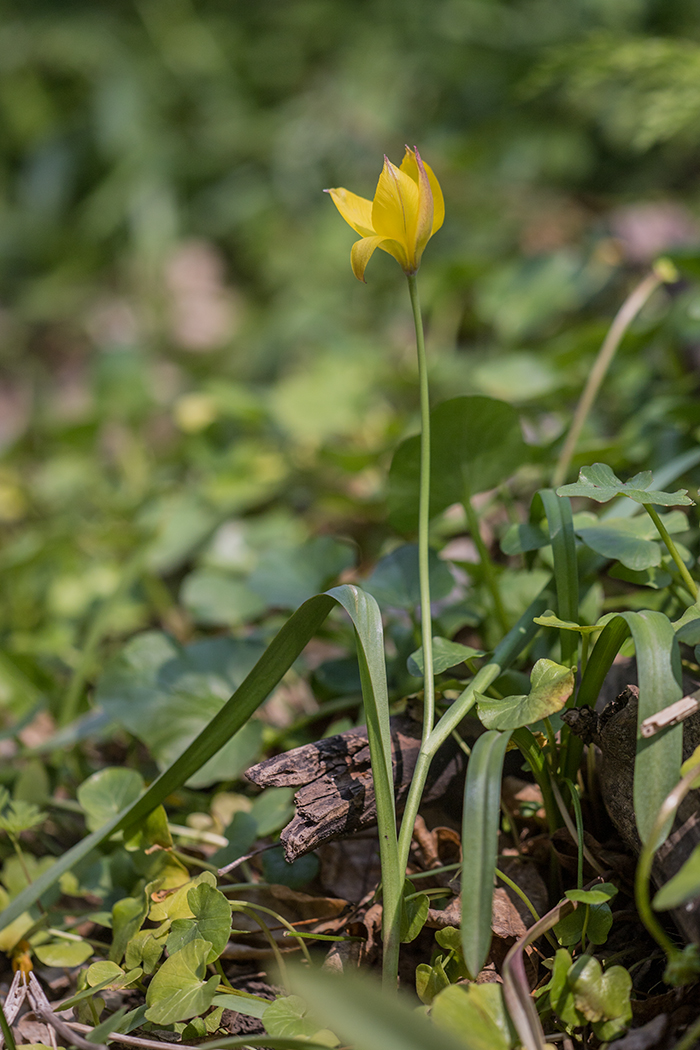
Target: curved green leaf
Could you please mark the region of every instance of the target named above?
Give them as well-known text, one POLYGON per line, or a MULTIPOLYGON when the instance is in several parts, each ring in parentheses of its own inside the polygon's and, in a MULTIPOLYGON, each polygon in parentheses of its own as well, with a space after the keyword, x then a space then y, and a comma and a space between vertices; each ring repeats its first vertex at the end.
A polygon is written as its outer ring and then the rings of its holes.
POLYGON ((666 910, 677 907, 694 898, 700 896, 700 846, 696 846, 688 858, 679 870, 656 894, 653 901, 653 907, 657 910, 666 910))
POLYGON ((153 1023, 160 1025, 168 1025, 197 1016, 209 1008, 220 981, 220 976, 213 976, 205 981, 207 960, 211 952, 211 943, 200 939, 192 941, 164 961, 149 985, 146 997, 146 1018, 153 1023))
MULTIPOLYGON (((545 512, 553 556, 558 615, 564 620, 576 622, 578 618, 579 590, 576 544, 570 501, 557 496, 553 490, 545 489, 538 492, 533 500, 531 514, 537 516, 540 502, 545 512)), ((568 632, 563 632, 561 636, 561 651, 562 661, 568 665, 575 664, 577 660, 578 640, 568 632)))
POLYGON ((462 841, 463 856, 462 873, 462 886, 469 889, 462 896, 462 919, 461 930, 464 959, 472 977, 476 978, 487 957, 492 937, 492 908, 494 877, 498 848, 498 838, 502 769, 510 734, 491 731, 479 737, 472 751, 467 769, 464 798, 462 841))
MULTIPOLYGON (((605 627, 594 648, 581 683, 577 702, 594 706, 601 685, 624 639, 631 633, 635 644, 639 684, 638 728, 634 783, 634 807, 638 830, 643 843, 649 839, 660 805, 677 782, 682 758, 682 725, 672 726, 649 738, 642 737, 639 727, 642 721, 682 698, 680 654, 673 624, 663 613, 646 610, 616 614, 605 627)), ((669 821, 659 844, 664 840, 671 826, 669 821)))
MULTIPOLYGON (((104 842, 115 832, 142 820, 195 773, 241 728, 274 688, 319 628, 335 604, 340 602, 353 617, 355 605, 370 656, 373 683, 382 675, 377 670, 384 663, 383 649, 380 644, 381 621, 378 608, 373 616, 362 615, 362 610, 372 602, 369 596, 355 599, 360 589, 346 585, 309 599, 290 617, 242 683, 231 697, 185 750, 149 787, 140 798, 98 830, 93 832, 57 859, 49 869, 43 872, 0 913, 0 930, 5 928, 30 907, 66 872, 104 842)), ((385 756, 381 766, 384 770, 383 783, 394 784, 385 771, 391 768, 389 737, 381 749, 385 756)), ((372 718, 374 727, 388 727, 388 711, 372 718)), ((385 703, 386 685, 383 690, 379 687, 379 708, 385 703)), ((376 732, 373 727, 375 752, 377 750, 376 732)), ((385 815, 391 824, 388 805, 385 815)))
POLYGON ((574 669, 544 658, 537 661, 531 673, 531 692, 527 695, 511 696, 498 700, 477 693, 477 712, 482 723, 488 730, 513 730, 531 724, 551 715, 562 709, 574 690, 575 676, 574 669))

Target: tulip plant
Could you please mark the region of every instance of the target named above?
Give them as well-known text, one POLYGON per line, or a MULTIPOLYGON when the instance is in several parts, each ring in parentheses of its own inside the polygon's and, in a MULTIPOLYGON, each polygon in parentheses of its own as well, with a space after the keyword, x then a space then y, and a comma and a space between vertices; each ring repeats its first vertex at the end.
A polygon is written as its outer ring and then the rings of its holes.
MULTIPOLYGON (((620 966, 603 971, 590 946, 604 942, 615 885, 583 886, 583 860, 595 864, 585 844, 578 778, 584 746, 559 716, 564 708, 594 703, 620 646, 632 638, 639 668, 639 726, 682 699, 680 645, 696 646, 695 661, 700 660, 700 610, 691 554, 674 537, 688 529, 685 515, 670 508, 691 506, 687 492, 662 489, 700 461, 698 449, 677 456, 655 479, 646 470, 623 483, 605 463, 582 466, 577 483, 564 484, 578 439, 611 361, 628 327, 652 293, 678 277, 670 261, 659 262, 624 302, 595 362, 555 468, 553 485, 534 494, 528 523, 512 525, 501 541, 505 555, 541 560, 539 591, 514 624, 500 596, 498 574, 481 537, 472 497, 502 484, 528 459, 516 411, 510 405, 483 397, 459 397, 431 409, 417 273, 427 244, 444 223, 445 207, 439 181, 416 149, 408 148, 399 168, 386 158, 372 201, 339 187, 327 190, 341 215, 359 236, 351 251, 352 272, 360 282, 377 247, 394 257, 406 275, 415 328, 420 397, 421 436, 404 440, 395 453, 388 480, 399 532, 417 531, 421 647, 407 661, 413 685, 419 671, 423 678, 421 743, 400 825, 397 819, 382 613, 374 597, 359 585, 342 584, 308 599, 293 613, 230 698, 193 741, 147 788, 134 770, 100 770, 101 785, 82 785, 78 798, 92 831, 10 900, 0 916, 1 947, 14 948, 13 923, 21 925, 49 888, 121 833, 126 848, 171 848, 163 802, 202 769, 247 723, 337 606, 343 608, 354 628, 376 799, 382 879, 383 984, 396 989, 400 945, 417 934, 427 914, 429 899, 406 880, 410 846, 431 762, 448 737, 457 736, 465 715, 475 710, 484 730, 469 755, 463 807, 462 928, 441 930, 437 941, 444 954, 419 967, 417 990, 438 1026, 450 1011, 451 981, 478 977, 490 950, 493 883, 496 877, 522 896, 524 892, 496 868, 503 766, 507 749, 518 748, 540 789, 549 832, 567 828, 578 850, 575 888, 540 919, 528 900, 536 924, 510 951, 504 965, 503 992, 466 991, 468 1009, 483 1015, 482 1003, 495 997, 511 1018, 500 1026, 527 1047, 544 1047, 540 1013, 571 1029, 591 1021, 600 1040, 614 1039, 630 1023, 630 977, 620 966), (432 636, 430 520, 457 503, 462 503, 495 615, 483 632, 495 643, 487 653, 432 636), (584 604, 604 565, 618 564, 623 579, 663 591, 652 608, 587 616, 584 604), (537 1012, 526 981, 522 953, 538 936, 547 936, 555 950, 551 982, 537 1012), (513 663, 525 655, 530 677, 524 693, 511 696, 513 663), (572 511, 571 496, 611 505, 598 516, 572 511), (443 675, 465 662, 471 675, 466 685, 443 675), (120 790, 104 802, 110 776, 120 790)), ((212 1005, 223 970, 219 957, 228 941, 232 911, 251 915, 252 904, 227 900, 208 870, 164 901, 134 897, 126 910, 119 901, 113 912, 114 958, 143 973, 140 945, 156 935, 140 926, 146 921, 160 922, 156 961, 165 947, 169 955, 148 985, 145 1020, 166 1026, 194 1016, 182 1011, 180 984, 186 979, 203 1013, 212 1005)), ((634 768, 634 816, 643 848, 636 886, 639 915, 668 958, 667 981, 681 983, 697 974, 700 962, 679 950, 651 912, 680 906, 700 891, 697 857, 651 901, 648 882, 654 853, 667 839, 681 800, 698 783, 699 755, 682 772, 683 726, 664 721, 650 740, 639 731, 634 768)), ((405 1046, 433 1046, 429 1024, 416 1019, 392 999, 386 1007, 370 990, 362 1008, 402 1029, 405 1046)), ((0 797, 0 825, 21 855, 19 836, 42 816, 0 797)), ((321 977, 322 1000, 337 1004, 338 1023, 358 1045, 376 1046, 342 1019, 351 991, 321 977)), ((308 974, 297 974, 290 984, 313 1000, 315 984, 308 974)), ((115 686, 118 708, 131 670, 121 667, 115 686)), ((261 905, 254 920, 269 933, 261 905)), ((161 642, 170 667, 179 659, 161 642)), ((83 681, 71 693, 71 716, 83 681)), ((467 1033, 461 1044, 472 1050, 467 1033)))

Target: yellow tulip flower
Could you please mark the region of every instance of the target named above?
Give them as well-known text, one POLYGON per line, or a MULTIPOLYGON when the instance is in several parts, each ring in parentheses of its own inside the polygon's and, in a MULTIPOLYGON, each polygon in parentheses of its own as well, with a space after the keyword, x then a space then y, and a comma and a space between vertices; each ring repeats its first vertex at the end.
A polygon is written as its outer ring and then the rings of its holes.
POLYGON ((417 149, 406 148, 406 153, 399 169, 386 158, 372 202, 341 187, 327 190, 343 218, 362 237, 352 246, 351 263, 354 275, 363 282, 365 268, 376 248, 380 248, 393 256, 407 275, 414 275, 419 267, 423 251, 430 237, 442 226, 444 219, 444 198, 438 181, 430 167, 422 161, 417 149))

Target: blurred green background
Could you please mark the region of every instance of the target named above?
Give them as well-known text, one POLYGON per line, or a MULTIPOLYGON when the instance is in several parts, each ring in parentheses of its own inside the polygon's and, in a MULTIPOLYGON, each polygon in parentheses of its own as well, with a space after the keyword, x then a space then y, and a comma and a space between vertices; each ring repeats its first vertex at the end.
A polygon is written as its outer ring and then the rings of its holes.
MULTIPOLYGON (((398 164, 405 144, 417 145, 442 182, 448 211, 445 226, 428 246, 420 278, 427 322, 433 399, 480 392, 516 404, 541 463, 532 467, 531 487, 547 480, 553 453, 611 317, 652 260, 670 246, 697 243, 700 157, 700 11, 692 0, 16 0, 4 0, 0 38, 0 440, 3 456, 0 466, 0 701, 15 715, 30 711, 40 695, 79 697, 97 670, 100 638, 116 644, 137 630, 162 625, 183 641, 201 632, 272 630, 284 612, 355 564, 364 572, 395 540, 384 521, 383 486, 394 445, 417 428, 418 390, 405 281, 392 259, 378 252, 362 287, 349 270, 352 234, 322 190, 339 184, 371 198, 385 152, 398 164)), ((652 468, 696 443, 700 414, 696 400, 700 293, 683 282, 653 298, 627 338, 583 438, 579 463, 602 458, 618 470, 652 468)))

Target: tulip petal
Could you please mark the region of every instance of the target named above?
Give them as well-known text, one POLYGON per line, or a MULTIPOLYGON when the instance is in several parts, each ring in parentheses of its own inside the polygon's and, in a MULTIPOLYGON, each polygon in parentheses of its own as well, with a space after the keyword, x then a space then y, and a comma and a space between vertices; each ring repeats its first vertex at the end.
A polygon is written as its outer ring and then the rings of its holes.
POLYGON ((350 226, 363 237, 368 237, 374 235, 374 230, 372 226, 372 202, 341 187, 327 190, 341 215, 350 226))
POLYGON ((405 250, 402 245, 393 240, 379 236, 374 236, 361 239, 353 244, 351 254, 351 264, 354 275, 365 284, 364 271, 376 248, 380 248, 390 254, 397 260, 404 270, 408 272, 408 263, 405 250))
POLYGON ((385 163, 379 179, 372 206, 372 225, 375 233, 395 241, 404 246, 412 269, 414 256, 414 245, 408 235, 415 227, 419 197, 417 184, 385 157, 385 163))
MULTIPOLYGON (((426 162, 421 163, 427 174, 433 198, 433 219, 431 236, 440 229, 444 221, 445 212, 444 197, 439 183, 431 167, 426 162)), ((400 169, 410 176, 415 183, 419 183, 419 173, 415 153, 406 146, 406 152, 400 169)))
POLYGON ((415 250, 416 262, 419 263, 424 249, 432 235, 433 225, 433 198, 431 185, 424 165, 417 149, 414 150, 418 178, 417 182, 419 193, 419 205, 416 219, 415 238, 415 250))

